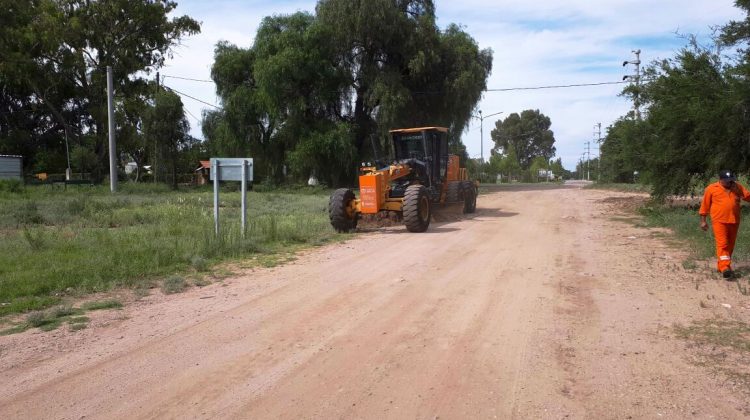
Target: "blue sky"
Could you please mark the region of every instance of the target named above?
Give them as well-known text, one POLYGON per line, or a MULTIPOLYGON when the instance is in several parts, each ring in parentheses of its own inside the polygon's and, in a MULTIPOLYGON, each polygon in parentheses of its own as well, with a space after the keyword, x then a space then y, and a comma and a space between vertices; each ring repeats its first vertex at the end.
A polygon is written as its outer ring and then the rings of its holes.
MULTIPOLYGON (((704 44, 710 44, 712 28, 743 17, 731 0, 607 0, 596 2, 588 0, 544 0, 528 1, 506 0, 469 0, 453 1, 435 0, 438 25, 443 28, 452 23, 460 24, 482 47, 494 50, 493 71, 487 85, 492 89, 619 81, 627 72, 621 63, 632 58, 631 50, 642 49, 641 60, 645 63, 672 56, 687 43, 679 34, 696 34, 704 44)), ((499 118, 527 109, 537 109, 551 118, 558 155, 567 169, 573 170, 584 151, 584 142, 594 139, 594 126, 601 122, 603 131, 619 117, 627 112, 631 105, 618 95, 623 85, 563 89, 501 92, 486 92, 478 107, 486 115, 503 111, 499 118)), ((186 14, 202 22, 202 34, 185 40, 162 73, 169 76, 209 79, 215 44, 222 39, 243 47, 251 46, 259 23, 264 16, 314 10, 316 0, 265 1, 217 0, 210 1, 184 0, 178 2, 177 14, 186 14)), ((166 77, 165 84, 207 102, 218 104, 213 84, 189 81, 166 77)), ((476 119, 462 137, 471 157, 480 157, 480 127, 476 119)), ((188 98, 183 98, 184 106, 197 118, 189 117, 194 136, 202 138, 199 120, 205 105, 188 98)), ((489 134, 497 117, 484 119, 484 155, 487 160, 492 144, 489 134)), ((592 158, 598 153, 592 142, 592 158)))

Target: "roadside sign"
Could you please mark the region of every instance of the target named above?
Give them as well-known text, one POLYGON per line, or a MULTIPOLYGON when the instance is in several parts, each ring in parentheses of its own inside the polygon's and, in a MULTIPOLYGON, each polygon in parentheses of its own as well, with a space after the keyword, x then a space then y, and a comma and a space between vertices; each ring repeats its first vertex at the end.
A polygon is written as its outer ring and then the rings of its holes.
POLYGON ((253 181, 253 158, 211 158, 210 180, 214 180, 216 176, 217 167, 219 171, 219 180, 224 181, 242 181, 242 172, 243 162, 247 164, 246 181, 253 181), (220 162, 217 166, 216 162, 220 162))
POLYGON ((214 188, 214 207, 215 233, 218 237, 219 231, 219 181, 241 181, 241 233, 244 238, 246 231, 247 199, 247 181, 253 181, 253 158, 211 158, 210 174, 210 178, 213 182, 214 188))

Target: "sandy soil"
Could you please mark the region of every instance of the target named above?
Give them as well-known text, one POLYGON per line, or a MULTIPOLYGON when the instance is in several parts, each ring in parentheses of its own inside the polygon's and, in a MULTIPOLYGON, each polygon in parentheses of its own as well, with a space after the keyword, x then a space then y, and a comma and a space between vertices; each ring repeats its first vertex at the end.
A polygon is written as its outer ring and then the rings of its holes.
POLYGON ((94 313, 89 328, 73 333, 64 328, 48 333, 30 332, 0 338, 0 418, 325 418, 414 418, 425 419, 508 418, 739 418, 750 414, 748 399, 713 369, 693 363, 694 350, 674 334, 673 325, 715 317, 750 320, 750 301, 702 266, 689 272, 682 267, 685 256, 666 240, 664 232, 642 229, 622 219, 641 196, 571 188, 539 190, 522 188, 480 196, 475 216, 432 225, 426 234, 409 234, 401 226, 367 233, 348 242, 311 250, 282 267, 248 270, 212 285, 169 297, 156 294, 128 304, 125 309, 94 313))

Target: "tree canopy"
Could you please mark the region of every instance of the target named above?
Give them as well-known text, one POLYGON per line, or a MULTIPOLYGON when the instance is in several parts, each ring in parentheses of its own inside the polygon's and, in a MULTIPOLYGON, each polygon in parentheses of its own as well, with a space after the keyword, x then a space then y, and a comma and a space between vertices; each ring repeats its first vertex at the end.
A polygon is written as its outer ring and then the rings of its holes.
MULTIPOLYGON (((93 171, 95 179, 103 177, 106 164, 106 66, 112 66, 117 98, 118 129, 132 132, 138 124, 155 91, 147 80, 148 74, 161 67, 183 37, 200 32, 199 23, 186 16, 171 17, 177 5, 174 1, 128 0, 32 0, 26 1, 0 0, 0 93, 0 153, 21 153, 32 170, 59 171, 65 167, 65 139, 89 161, 77 163, 74 159, 71 164, 93 171)), ((123 142, 132 145, 138 142, 123 142)))
POLYGON ((694 187, 714 178, 720 169, 729 168, 746 174, 750 173, 750 145, 747 141, 750 131, 750 58, 746 45, 750 38, 750 0, 740 0, 735 3, 748 16, 744 20, 730 22, 720 28, 715 46, 726 49, 704 47, 693 37, 689 38, 688 44, 673 57, 656 61, 647 66, 641 76, 640 86, 630 86, 623 91, 623 95, 637 100, 647 108, 642 119, 631 113, 621 118, 610 127, 601 147, 601 164, 603 180, 622 182, 637 179, 653 186, 653 194, 658 197, 695 192, 694 187))
POLYGON ((538 110, 525 110, 520 113, 512 113, 503 120, 499 120, 495 123, 495 127, 491 132, 491 137, 495 144, 494 152, 506 156, 511 149, 517 158, 521 169, 526 170, 530 168, 535 158, 540 157, 547 163, 556 153, 554 133, 550 129, 552 121, 538 110))
POLYGON ((353 182, 358 160, 372 158, 373 148, 383 149, 388 129, 408 126, 439 125, 449 127, 452 133, 451 144, 454 151, 465 154, 460 138, 483 91, 491 69, 492 55, 491 50, 480 50, 475 41, 456 25, 440 30, 435 23, 435 9, 432 1, 400 0, 320 0, 313 15, 305 12, 267 17, 262 21, 253 45, 247 49, 224 43, 217 45, 212 73, 223 108, 204 115, 204 133, 210 150, 244 150, 257 156, 261 163, 255 167, 265 176, 281 178, 286 168, 300 176, 312 174, 333 185, 353 182))

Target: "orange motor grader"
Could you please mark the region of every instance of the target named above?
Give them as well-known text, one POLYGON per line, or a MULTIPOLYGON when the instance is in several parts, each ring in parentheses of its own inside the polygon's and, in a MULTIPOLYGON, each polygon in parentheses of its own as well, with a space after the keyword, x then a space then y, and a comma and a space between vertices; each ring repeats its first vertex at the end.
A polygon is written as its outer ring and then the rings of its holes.
POLYGON ((373 215, 383 212, 394 212, 398 214, 410 232, 425 232, 430 224, 433 207, 438 204, 453 203, 463 203, 463 213, 472 213, 476 210, 477 184, 469 180, 466 169, 460 167, 459 157, 448 153, 447 129, 439 126, 390 130, 396 158, 392 164, 380 168, 364 162, 360 168, 359 185, 360 198, 357 198, 352 190, 344 188, 338 189, 331 195, 329 202, 329 218, 332 225, 338 232, 348 232, 355 229, 362 215, 373 215))

